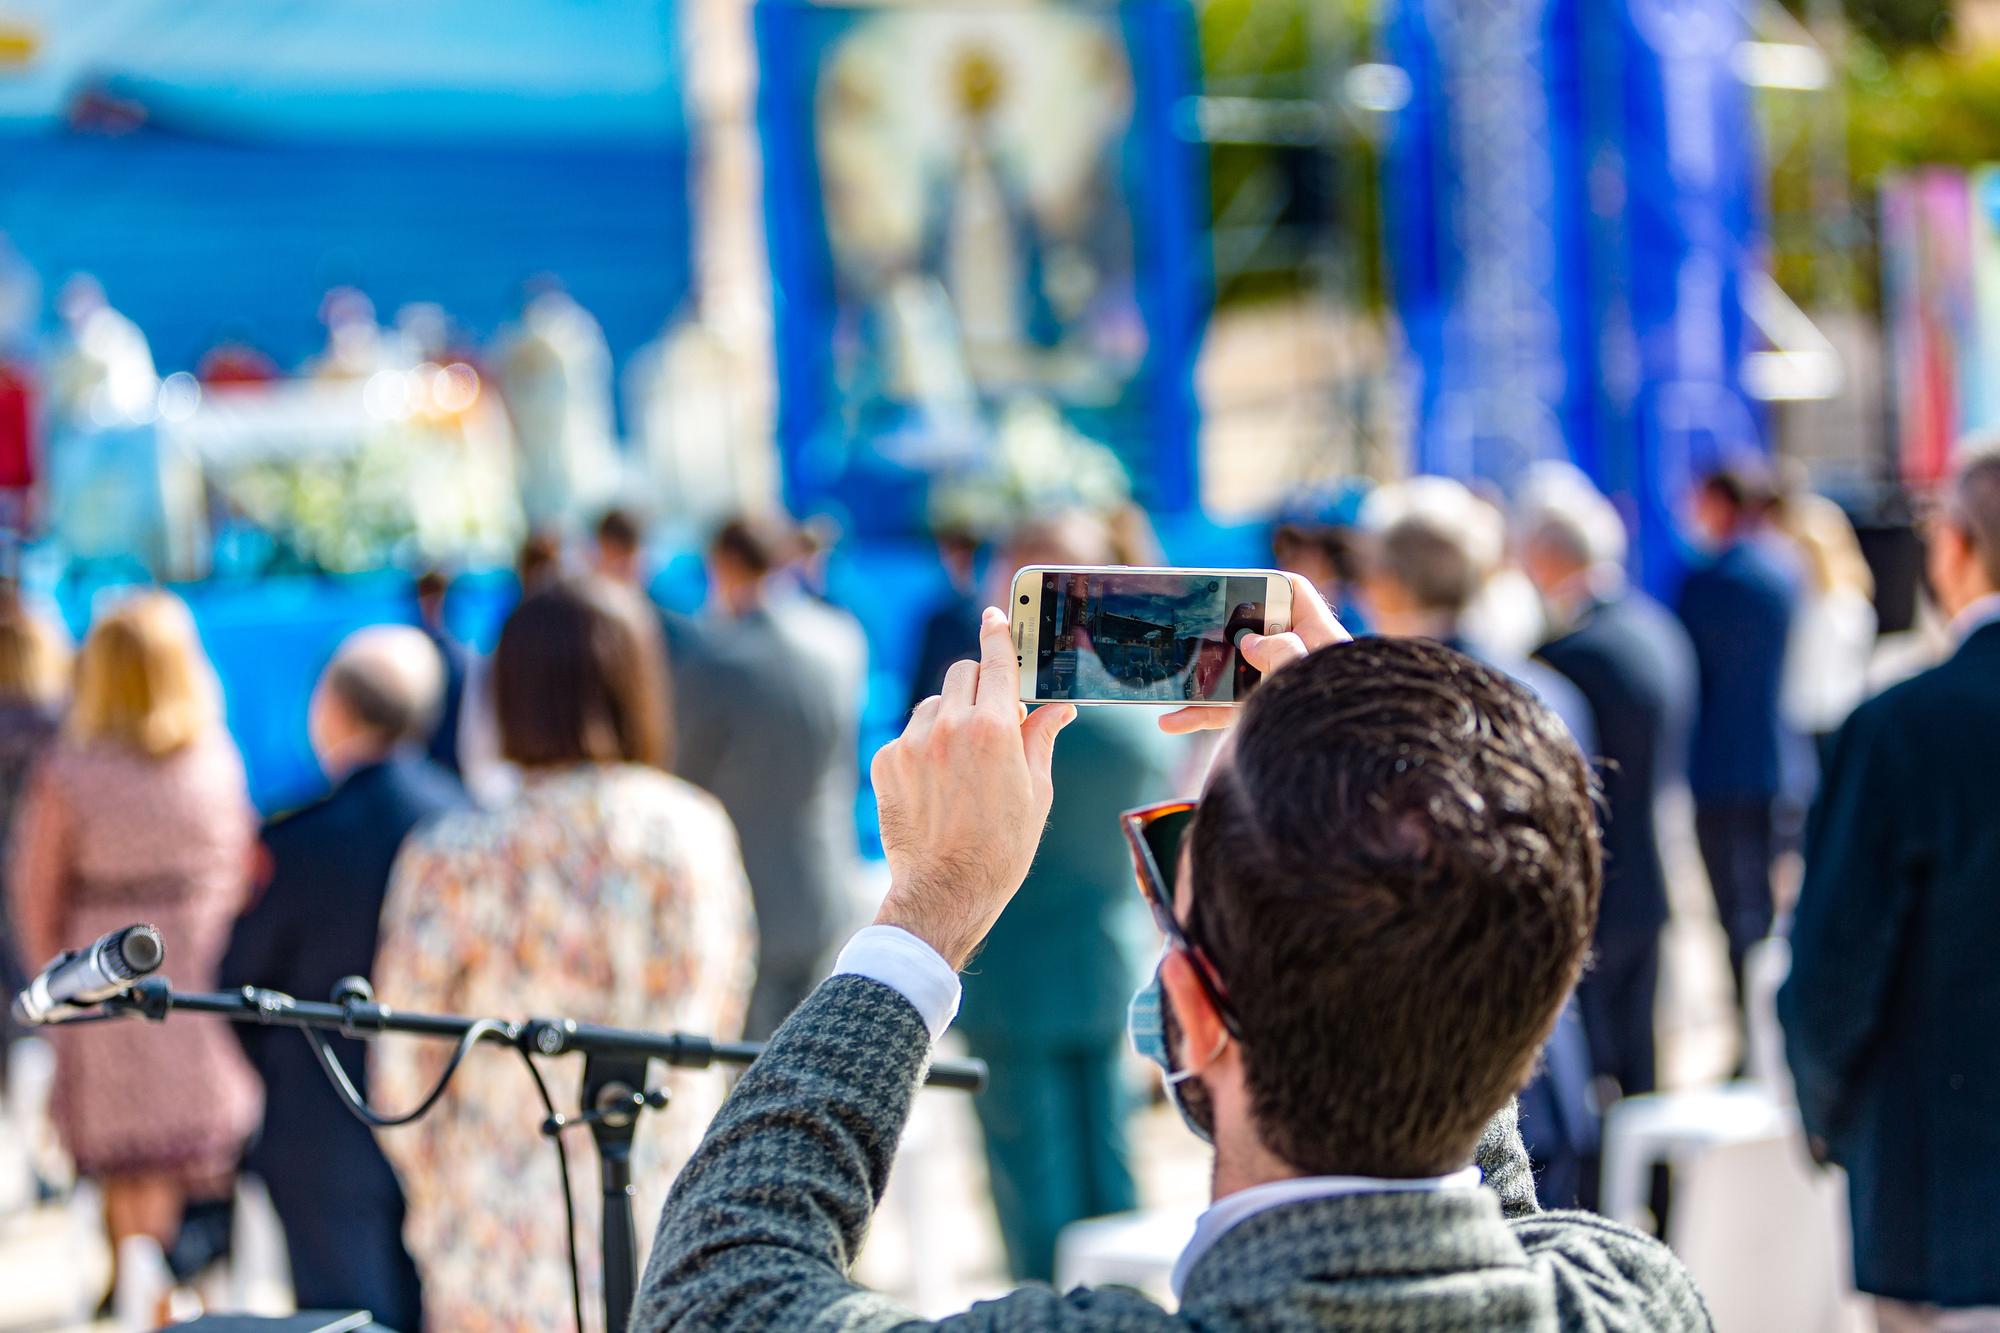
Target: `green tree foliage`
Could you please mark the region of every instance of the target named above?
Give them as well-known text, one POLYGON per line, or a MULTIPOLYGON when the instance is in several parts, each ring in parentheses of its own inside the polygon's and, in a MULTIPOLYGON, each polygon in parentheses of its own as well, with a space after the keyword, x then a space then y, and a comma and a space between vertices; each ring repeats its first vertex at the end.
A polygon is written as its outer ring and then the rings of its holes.
POLYGON ((2000 161, 2000 51, 1913 50, 1893 57, 1871 48, 1857 48, 1846 70, 1851 165, 1858 186, 1871 189, 1885 172, 1922 164, 1975 165, 2000 161))
POLYGON ((1198 6, 1205 89, 1211 97, 1265 104, 1282 120, 1315 103, 1323 115, 1317 140, 1212 142, 1207 153, 1214 229, 1220 301, 1229 303, 1289 294, 1329 282, 1368 303, 1378 299, 1381 286, 1376 154, 1359 122, 1341 100, 1339 77, 1352 63, 1373 58, 1377 0, 1206 0, 1198 6))
POLYGON ((1811 138, 1801 121, 1826 113, 1824 101, 1782 93, 1762 98, 1762 137, 1771 156, 1767 202, 1773 224, 1773 266, 1783 287, 1808 303, 1844 293, 1867 304, 1875 300, 1874 202, 1885 175, 1931 164, 1967 168, 2000 162, 2000 51, 1915 45, 1891 50, 1857 38, 1848 45, 1839 90, 1846 109, 1846 166, 1857 219, 1834 237, 1812 221, 1811 138), (1846 281, 1827 262, 1834 241, 1850 246, 1858 267, 1846 281))
MULTIPOLYGON (((1919 46, 1933 46, 1943 41, 1949 32, 1950 0, 1844 0, 1842 7, 1853 30, 1872 44, 1890 50, 1919 46)), ((1808 16, 1812 8, 1807 0, 1785 0, 1787 7, 1802 17, 1808 16)))

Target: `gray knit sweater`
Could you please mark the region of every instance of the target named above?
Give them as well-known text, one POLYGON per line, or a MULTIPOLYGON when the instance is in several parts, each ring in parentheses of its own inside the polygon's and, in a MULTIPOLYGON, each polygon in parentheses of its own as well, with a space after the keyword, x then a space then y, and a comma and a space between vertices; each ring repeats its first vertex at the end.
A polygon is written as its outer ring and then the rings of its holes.
POLYGON ((1376 1333, 1443 1333, 1448 1330, 1708 1330, 1712 1325, 1700 1297, 1677 1260, 1656 1241, 1589 1214, 1539 1212, 1512 1106, 1495 1118, 1478 1147, 1486 1187, 1476 1191, 1355 1195, 1294 1203, 1258 1213, 1223 1234, 1194 1266, 1177 1314, 1130 1290, 1026 1288, 932 1324, 848 1279, 892 1162, 931 1045, 925 1025, 905 997, 872 980, 840 975, 823 984, 793 1015, 736 1088, 671 1192, 634 1312, 634 1333, 926 1333, 1133 1333, 1342 1330, 1376 1333))

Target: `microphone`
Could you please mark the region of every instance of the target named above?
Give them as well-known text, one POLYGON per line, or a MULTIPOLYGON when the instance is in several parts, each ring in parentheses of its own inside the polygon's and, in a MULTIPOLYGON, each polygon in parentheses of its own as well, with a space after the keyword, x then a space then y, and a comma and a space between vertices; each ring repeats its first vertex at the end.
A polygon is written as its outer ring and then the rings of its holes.
POLYGON ((66 952, 49 965, 14 1000, 13 1015, 25 1025, 37 1025, 68 1016, 74 1010, 94 1005, 129 990, 139 979, 156 971, 164 960, 164 946, 158 930, 150 924, 136 924, 112 931, 82 950, 66 952))

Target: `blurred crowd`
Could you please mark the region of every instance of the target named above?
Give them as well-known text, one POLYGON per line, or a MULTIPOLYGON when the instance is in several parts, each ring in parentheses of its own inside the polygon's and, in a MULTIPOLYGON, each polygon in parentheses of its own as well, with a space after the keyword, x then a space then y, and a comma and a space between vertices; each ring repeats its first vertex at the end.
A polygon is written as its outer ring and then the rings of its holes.
MULTIPOLYGON (((6 832, 8 988, 55 953, 134 919, 161 925, 179 988, 259 986, 319 1000, 344 976, 368 976, 385 1002, 421 1012, 561 1016, 638 1028, 764 1038, 813 987, 867 908, 854 811, 869 646, 855 617, 826 597, 821 543, 784 515, 744 515, 717 528, 706 545, 707 605, 685 616, 648 601, 647 523, 610 508, 581 541, 534 535, 518 553, 519 596, 490 655, 446 631, 442 574, 417 580, 410 624, 369 627, 340 644, 312 691, 307 728, 330 794, 259 825, 191 617, 169 593, 141 591, 103 610, 76 651, 14 592, 0 606, 0 831, 6 832)), ((1670 812, 1688 808, 1740 995, 1746 956, 1784 922, 1778 865, 1797 849, 1831 736, 1868 692, 1876 638, 1868 563, 1838 506, 1750 467, 1716 470, 1686 497, 1691 568, 1668 606, 1628 576, 1626 521, 1579 471, 1548 465, 1505 502, 1436 476, 1315 494, 1273 527, 1273 562, 1312 581, 1355 632, 1433 638, 1518 676, 1557 712, 1600 771, 1607 871, 1591 966, 1522 1105, 1545 1207, 1596 1203, 1601 1115, 1616 1099, 1655 1091, 1670 812)), ((536 1130, 543 1114, 510 1061, 474 1055, 429 1116, 379 1138, 345 1113, 307 1046, 289 1033, 180 1020, 58 1031, 54 1119, 76 1171, 99 1182, 122 1283, 184 1284, 227 1247, 227 1201, 239 1170, 262 1176, 284 1225, 301 1307, 369 1306, 391 1328, 559 1326, 571 1301, 555 1162, 536 1130)), ((976 1104, 1008 1263, 1018 1278, 1053 1278, 1057 1235, 1068 1223, 1137 1205, 1127 1126, 1134 1102, 1124 1011, 1153 941, 1115 825, 1118 811, 1198 789, 1207 751, 1157 729, 1150 709, 1086 708, 1055 750, 1056 806, 1029 879, 966 977, 957 1031, 993 1073, 976 1104)), ((948 595, 923 609, 910 706, 976 647, 977 617, 1021 564, 1160 563, 1143 512, 1052 511, 1001 535, 939 534, 948 595)), ((445 1054, 421 1043, 334 1041, 339 1057, 380 1110, 405 1111, 429 1090, 445 1054)), ((672 1080, 675 1110, 640 1134, 641 1229, 716 1100, 712 1085, 672 1080)), ((575 1207, 583 1254, 595 1253, 596 1210, 583 1172, 575 1207)))
POLYGON ((191 368, 162 372, 143 329, 86 273, 68 278, 43 313, 40 281, 0 239, 0 528, 19 535, 53 528, 73 560, 136 557, 157 577, 189 578, 210 572, 199 530, 213 526, 226 538, 246 504, 263 528, 311 524, 316 513, 280 514, 284 500, 215 483, 231 468, 313 452, 365 451, 367 437, 401 428, 391 460, 374 459, 379 494, 316 496, 318 508, 333 507, 347 531, 307 534, 265 531, 248 549, 290 540, 306 563, 341 569, 368 567, 343 553, 379 515, 346 512, 362 504, 411 510, 389 526, 389 536, 423 549, 400 559, 491 559, 527 531, 553 526, 575 531, 607 505, 638 494, 671 505, 679 518, 709 524, 740 506, 746 489, 744 450, 714 450, 712 441, 741 434, 731 416, 740 383, 736 370, 698 323, 678 322, 626 358, 620 371, 598 320, 551 277, 526 283, 515 320, 483 339, 438 304, 414 301, 386 316, 357 288, 335 287, 318 308, 324 344, 296 366, 279 365, 246 327, 228 326, 191 368), (111 467, 123 454, 87 452, 78 440, 185 426, 207 405, 275 402, 275 406, 223 440, 214 457, 170 455, 151 468, 111 467), (464 495, 409 495, 407 455, 428 456, 464 495), (125 526, 105 532, 99 516, 115 493, 125 526), (171 463, 207 469, 207 476, 153 478, 171 463))

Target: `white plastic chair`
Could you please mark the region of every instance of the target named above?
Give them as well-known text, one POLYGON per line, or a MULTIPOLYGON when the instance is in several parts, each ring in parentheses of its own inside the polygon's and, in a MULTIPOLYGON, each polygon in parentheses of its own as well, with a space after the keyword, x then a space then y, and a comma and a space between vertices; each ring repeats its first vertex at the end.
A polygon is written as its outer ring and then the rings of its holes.
POLYGON ((214 1282, 203 1285, 202 1296, 209 1309, 264 1316, 289 1314, 295 1309, 284 1229, 264 1184, 254 1176, 244 1175, 237 1181, 230 1259, 214 1282))
POLYGON ((1776 995, 1790 969, 1789 943, 1776 937, 1754 945, 1745 961, 1748 1078, 1720 1087, 1629 1098, 1614 1105, 1604 1119, 1601 1210, 1612 1219, 1639 1226, 1646 1220, 1646 1196, 1652 1166, 1665 1161, 1675 1169, 1675 1193, 1668 1242, 1690 1269, 1722 1333, 1863 1333, 1871 1327, 1865 1304, 1851 1293, 1843 1177, 1811 1166, 1804 1147, 1776 1009, 1776 995))
POLYGON ((1797 1134, 1796 1112, 1778 1103, 1763 1086, 1743 1081, 1716 1088, 1624 1098, 1611 1107, 1604 1119, 1600 1205, 1603 1215, 1628 1225, 1644 1227, 1648 1219, 1647 1198, 1651 1169, 1662 1162, 1684 1170, 1701 1154, 1731 1145, 1792 1140, 1797 1134))
POLYGON ((1823 1172, 1811 1166, 1800 1143, 1790 1136, 1714 1146, 1692 1157, 1676 1177, 1669 1241, 1700 1288, 1721 1333, 1866 1333, 1872 1326, 1867 1302, 1849 1291, 1848 1239, 1843 1176, 1837 1171, 1823 1172))
POLYGON ((1746 1078, 1723 1086, 1625 1098, 1612 1106, 1604 1120, 1600 1206, 1606 1216, 1629 1225, 1644 1226, 1650 1169, 1662 1161, 1684 1170, 1705 1152, 1734 1146, 1796 1139, 1798 1128, 1791 1082, 1784 1062, 1783 1041, 1776 1014, 1776 994, 1789 971, 1789 942, 1773 937, 1753 946, 1745 959, 1745 1008, 1747 1017, 1746 1078))

